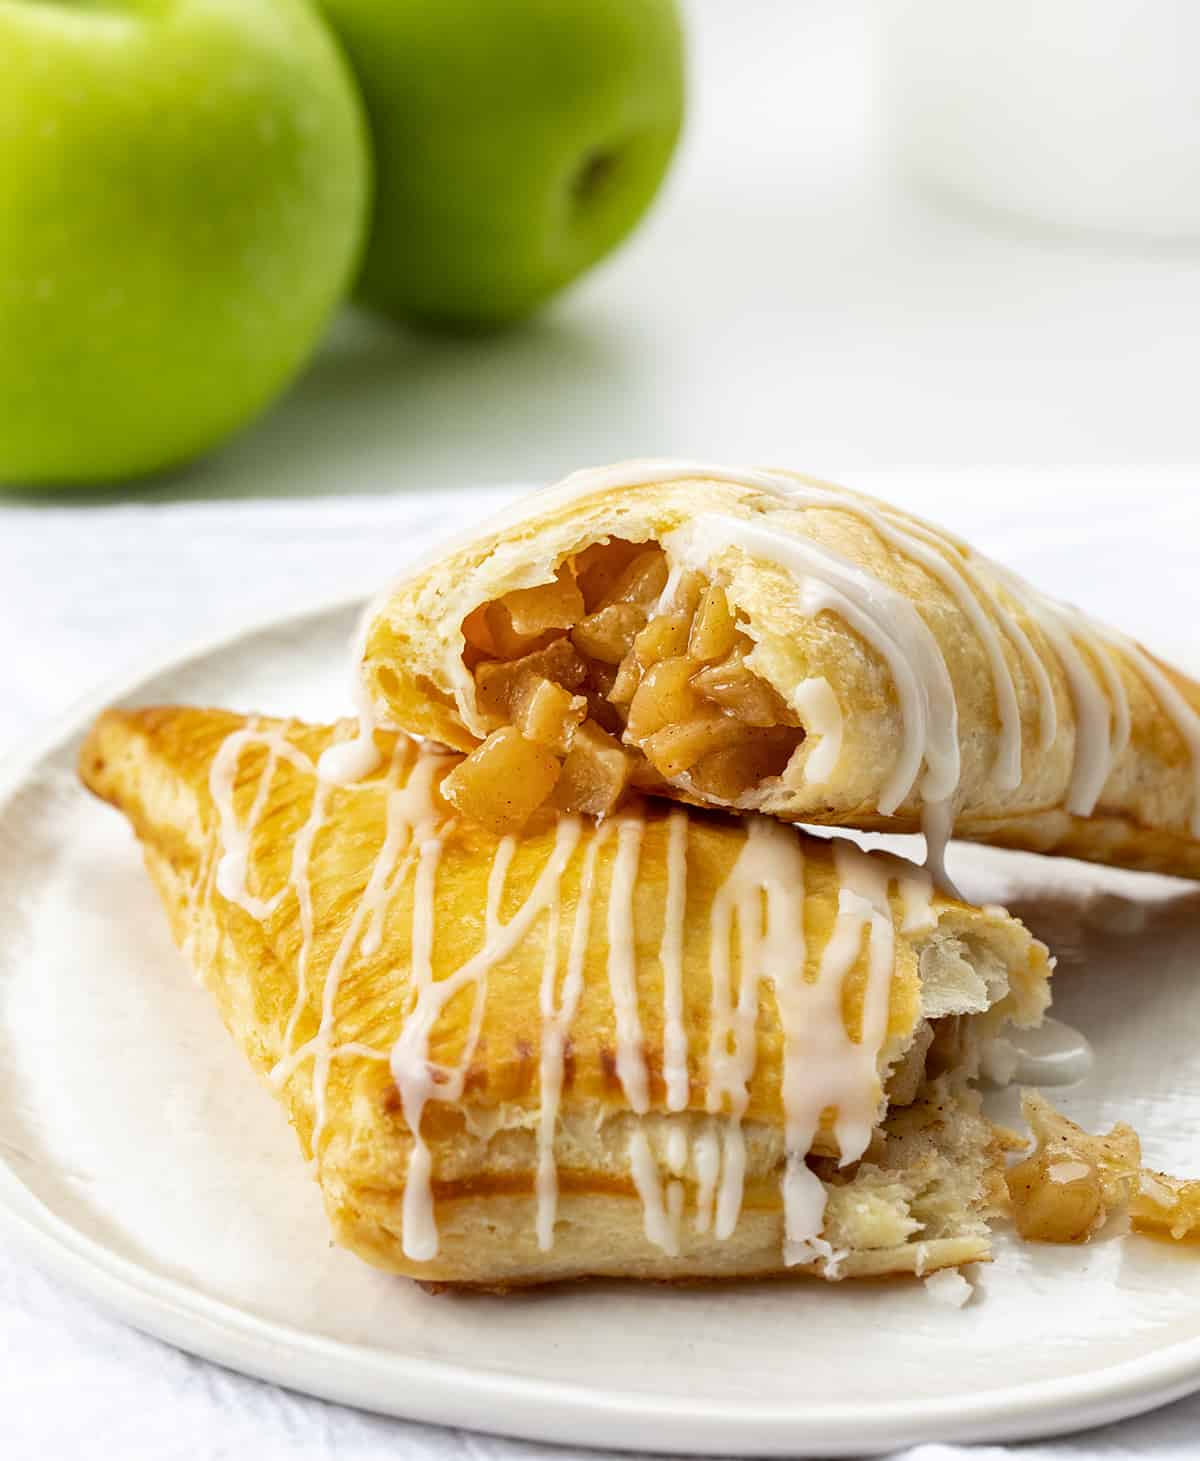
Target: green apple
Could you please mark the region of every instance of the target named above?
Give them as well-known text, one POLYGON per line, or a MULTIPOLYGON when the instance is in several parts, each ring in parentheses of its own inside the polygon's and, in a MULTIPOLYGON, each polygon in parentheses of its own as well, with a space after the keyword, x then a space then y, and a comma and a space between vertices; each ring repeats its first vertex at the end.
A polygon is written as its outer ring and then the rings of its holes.
POLYGON ((22 486, 118 479, 180 463, 218 442, 266 406, 304 362, 358 265, 369 203, 369 142, 361 104, 346 62, 319 14, 303 0, 0 0, 0 483, 22 486))
POLYGON ((525 315, 612 249, 640 219, 662 180, 679 134, 683 105, 683 42, 675 0, 320 0, 358 74, 370 120, 377 163, 374 218, 359 291, 366 303, 396 318, 462 329, 501 325, 525 315))

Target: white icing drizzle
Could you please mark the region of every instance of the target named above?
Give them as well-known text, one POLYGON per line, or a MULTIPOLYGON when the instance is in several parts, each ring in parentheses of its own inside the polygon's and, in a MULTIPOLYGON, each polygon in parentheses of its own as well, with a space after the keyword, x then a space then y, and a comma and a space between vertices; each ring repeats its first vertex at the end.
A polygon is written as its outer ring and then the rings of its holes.
MULTIPOLYGON (((842 1063, 843 1091, 834 1130, 840 1147, 840 1164, 844 1166, 860 1157, 868 1144, 878 1109, 878 1056, 886 1034, 892 970, 894 966, 894 927, 888 896, 890 878, 886 864, 872 860, 852 844, 839 842, 835 848, 835 860, 841 880, 837 934, 843 926, 842 919, 859 921, 858 938, 868 938, 868 974, 864 996, 859 1041, 851 1042, 842 1024, 843 1037, 851 1047, 852 1059, 842 1063)), ((825 976, 825 962, 829 957, 827 946, 818 985, 825 976)))
POLYGON ((329 746, 320 758, 319 773, 324 780, 336 785, 348 785, 360 781, 377 769, 381 758, 374 740, 373 725, 370 720, 360 723, 360 729, 351 740, 329 746))
POLYGON ((678 1180, 668 1182, 666 1191, 668 1215, 673 1230, 676 1236, 675 1241, 677 1249, 682 1225, 683 1213, 686 1197, 684 1183, 678 1180))
MULTIPOLYGON (((353 939, 362 931, 357 947, 365 957, 377 952, 381 941, 383 917, 397 883, 412 866, 415 842, 432 835, 441 818, 432 791, 440 756, 424 754, 412 759, 412 744, 400 738, 395 745, 385 786, 386 820, 384 841, 353 917, 326 973, 326 992, 331 975, 341 973, 353 950, 353 939)), ((270 1073, 271 1081, 278 1086, 310 1055, 314 1055, 314 1110, 320 1113, 313 1144, 324 1123, 324 1084, 328 1078, 329 1061, 343 1053, 364 1053, 359 1048, 332 1046, 329 1031, 319 1029, 314 1038, 295 1048, 296 1026, 308 1002, 308 977, 314 931, 311 901, 310 865, 314 841, 326 817, 330 784, 318 779, 309 815, 296 838, 289 881, 296 894, 302 934, 297 960, 297 990, 284 1032, 283 1056, 270 1073), (328 1058, 322 1063, 316 1058, 320 1049, 328 1058)), ((383 1052, 371 1051, 378 1058, 384 1058, 383 1052)))
POLYGON ((628 1150, 633 1181, 642 1203, 644 1231, 647 1239, 670 1257, 678 1256, 680 1247, 680 1225, 683 1191, 681 1184, 673 1182, 668 1183, 665 1201, 658 1168, 645 1132, 636 1126, 631 1133, 628 1150))
MULTIPOLYGON (((998 786, 1009 791, 1021 781, 1022 742, 1020 716, 1015 684, 991 615, 983 608, 971 582, 943 552, 883 516, 866 503, 846 494, 781 477, 775 491, 793 506, 828 508, 859 517, 890 547, 922 566, 952 597, 972 627, 983 648, 989 664, 1000 724, 993 774, 998 786)), ((993 612, 1000 610, 1011 623, 1011 616, 996 602, 992 603, 993 612)))
MULTIPOLYGON (((789 830, 772 821, 751 818, 741 854, 713 900, 710 929, 711 1027, 707 1105, 711 1114, 727 1113, 721 1132, 714 1232, 719 1239, 732 1233, 740 1212, 745 1171, 744 1118, 756 1056, 760 978, 774 987, 784 1046, 782 1078, 786 1157, 783 1187, 787 1262, 808 1262, 833 1256, 820 1237, 826 1198, 824 1187, 806 1163, 824 1110, 836 1106, 834 1132, 843 1164, 859 1159, 871 1136, 881 1095, 876 1062, 885 1036, 895 939, 887 892, 896 864, 874 861, 849 843, 837 843, 833 853, 841 883, 838 919, 812 984, 805 977, 805 869, 800 843, 789 830), (860 956, 864 935, 870 940, 861 1040, 850 1041, 842 1015, 843 985, 860 956), (732 984, 731 942, 735 917, 739 942, 739 983, 735 999, 732 984)), ((706 1223, 707 1202, 698 1204, 698 1223, 706 1223)))
POLYGON ((663 1071, 668 1111, 686 1110, 689 1094, 688 1045, 683 1016, 683 960, 687 883, 687 847, 688 829, 687 814, 676 808, 667 817, 667 888, 660 956, 663 978, 664 1035, 663 1040, 663 1071))
POLYGON ((1074 758, 1065 804, 1072 815, 1087 816, 1094 810, 1115 763, 1127 743, 1129 734, 1129 707, 1123 684, 1103 647, 1091 633, 1089 624, 1082 615, 1039 594, 1007 570, 994 568, 999 577, 1023 594, 1030 614, 1053 649, 1067 682, 1075 712, 1076 726, 1074 758), (1077 637, 1086 645, 1102 675, 1103 687, 1074 642, 1077 637))
MULTIPOLYGON (((774 824, 749 821, 748 836, 736 862, 714 898, 710 916, 711 1029, 708 1056, 707 1108, 713 1115, 727 1110, 730 1118, 723 1131, 721 1172, 716 1207, 716 1237, 726 1238, 735 1226, 742 1199, 744 1153, 741 1120, 749 1101, 748 1085, 757 1057, 758 983, 763 971, 757 943, 760 937, 764 871, 758 845, 774 824), (739 984, 735 995, 732 984, 732 935, 736 916, 740 953, 739 984)), ((799 867, 799 897, 803 898, 803 866, 799 867)))
POLYGON ((596 829, 585 850, 579 891, 565 976, 559 1001, 555 1003, 555 985, 558 964, 557 933, 558 913, 555 905, 547 935, 547 951, 540 990, 541 1035, 538 1155, 536 1178, 537 1230, 538 1247, 544 1252, 552 1247, 558 1195, 557 1169, 554 1158, 554 1141, 563 1081, 566 1034, 575 1015, 581 995, 595 885, 597 857, 612 829, 611 821, 596 829))
POLYGON ((330 745, 321 756, 318 771, 323 778, 338 785, 347 785, 361 780, 370 775, 379 765, 381 758, 375 739, 375 731, 381 727, 368 685, 357 669, 365 656, 371 625, 386 595, 386 591, 370 603, 360 617, 353 644, 351 658, 350 695, 357 719, 357 732, 350 741, 330 745))
POLYGON ((666 1139, 666 1160, 669 1171, 675 1176, 680 1177, 686 1173, 689 1157, 689 1148, 687 1134, 683 1126, 676 1123, 669 1128, 666 1139))
POLYGON ((387 883, 375 889, 361 946, 364 955, 376 954, 381 944, 384 918, 395 892, 410 872, 424 842, 436 836, 444 835, 453 824, 435 799, 435 778, 443 760, 442 752, 430 752, 423 747, 406 782, 401 787, 389 786, 389 804, 394 814, 411 829, 403 855, 387 883))
POLYGON ((252 719, 246 725, 225 738, 211 764, 209 778, 209 790, 218 815, 218 835, 221 851, 216 873, 216 886, 221 895, 260 922, 269 917, 279 906, 287 890, 287 883, 268 900, 251 894, 247 885, 251 845, 256 828, 264 809, 278 763, 283 759, 300 771, 313 771, 311 761, 287 740, 287 722, 274 727, 263 727, 257 719, 252 719), (268 753, 247 818, 239 821, 234 806, 234 794, 237 775, 243 753, 252 745, 264 746, 268 753))
POLYGON ((396 860, 410 837, 411 824, 403 814, 402 805, 394 795, 402 772, 407 766, 407 754, 402 742, 398 742, 389 764, 387 784, 387 816, 384 839, 373 863, 363 895, 356 904, 326 972, 322 993, 320 1020, 317 1031, 305 1048, 314 1054, 312 1081, 314 1120, 311 1145, 314 1156, 319 1156, 321 1139, 327 1115, 327 1096, 330 1066, 335 1054, 333 1035, 337 999, 342 979, 370 911, 389 878, 396 860))
POLYGON ((734 1232, 740 1214, 743 1197, 746 1160, 745 1141, 740 1116, 732 1115, 722 1124, 720 1152, 721 1168, 716 1197, 714 1232, 719 1241, 727 1239, 734 1232))
POLYGON ((821 957, 815 984, 793 981, 789 988, 789 1015, 805 1033, 803 1060, 796 1060, 790 1072, 785 1065, 785 1118, 788 1135, 788 1160, 785 1193, 785 1262, 795 1264, 836 1257, 821 1235, 826 1198, 825 1189, 803 1160, 817 1136, 823 1111, 835 1106, 834 1134, 842 1167, 860 1158, 869 1142, 882 1096, 877 1060, 885 1037, 894 953, 894 929, 888 901, 888 864, 875 863, 849 842, 835 845, 835 861, 841 880, 837 921, 821 957), (844 983, 858 961, 865 936, 867 940, 867 975, 859 1041, 852 1041, 846 1031, 842 1008, 844 983))
POLYGON ((283 1047, 286 1052, 293 1047, 297 1023, 308 999, 308 974, 314 931, 310 871, 312 852, 316 837, 325 819, 329 788, 328 783, 318 780, 315 786, 310 812, 295 841, 290 873, 290 882, 296 894, 301 931, 301 943, 297 958, 297 990, 284 1032, 283 1047))
POLYGON ((713 1218, 713 1207, 721 1160, 719 1137, 714 1123, 709 1121, 701 1128, 694 1139, 693 1149, 697 1180, 696 1205, 694 1228, 697 1234, 707 1234, 711 1229, 713 1218))
MULTIPOLYGON (((902 913, 901 929, 905 934, 936 928, 937 916, 932 905, 933 881, 928 871, 905 867, 898 877, 898 883, 902 913)), ((1001 909, 1001 915, 1007 918, 1007 912, 1001 909)))
POLYGON ((925 867, 932 876, 937 886, 949 895, 961 899, 961 895, 948 875, 945 863, 945 852, 953 833, 954 813, 952 804, 947 800, 939 802, 925 802, 921 810, 921 826, 926 848, 925 867))
POLYGON ((675 564, 670 566, 667 579, 653 609, 654 616, 665 614, 673 605, 684 570, 681 564, 675 564))
MULTIPOLYGON (((1037 691, 1039 711, 1038 749, 1045 752, 1053 745, 1057 734, 1058 722, 1056 697, 1046 666, 1022 626, 993 586, 989 585, 970 557, 970 550, 953 538, 913 518, 903 518, 909 537, 917 537, 950 555, 953 568, 971 588, 979 602, 985 603, 1000 623, 1006 636, 1014 646, 1037 691)), ((896 511, 881 504, 880 511, 894 521, 899 515, 896 511)), ((991 568, 986 560, 976 560, 991 568)))
POLYGON ((487 886, 485 913, 485 940, 492 941, 501 929, 500 907, 508 872, 517 847, 516 837, 510 834, 501 838, 493 859, 487 886))
POLYGON ((565 1039, 556 1001, 556 984, 559 956, 561 909, 556 899, 547 916, 542 976, 539 988, 539 1007, 541 1018, 541 1032, 539 1086, 539 1116, 537 1140, 537 1167, 535 1175, 536 1216, 535 1225, 539 1250, 546 1251, 552 1247, 557 1205, 557 1172, 553 1155, 553 1149, 562 1082, 565 1039))
POLYGON ((429 1059, 429 1042, 439 1014, 460 990, 474 985, 477 1003, 486 996, 486 978, 491 967, 512 955, 538 917, 559 900, 562 874, 582 835, 581 821, 575 816, 559 819, 552 852, 526 900, 506 923, 496 918, 482 948, 455 971, 434 982, 432 971, 433 920, 436 868, 442 845, 435 840, 423 846, 414 890, 413 977, 416 999, 389 1059, 413 1142, 403 1202, 403 1246, 406 1256, 421 1261, 434 1257, 439 1249, 431 1186, 431 1158, 421 1130, 424 1109, 430 1100, 459 1101, 479 1030, 475 1018, 456 1067, 435 1066, 429 1059))
POLYGON ((792 697, 792 706, 802 718, 806 729, 806 743, 809 747, 804 765, 804 778, 807 783, 820 785, 828 782, 840 757, 844 732, 844 718, 838 701, 826 677, 808 677, 797 686, 792 697), (814 736, 817 744, 810 744, 814 736))
MULTIPOLYGON (((1110 630, 1093 625, 1098 636, 1119 649, 1130 663, 1172 721, 1189 754, 1194 782, 1193 801, 1189 818, 1189 830, 1193 836, 1200 837, 1200 717, 1185 698, 1138 644, 1110 630)), ((1126 743, 1130 735, 1127 703, 1123 731, 1126 743)), ((1117 736, 1122 731, 1118 725, 1117 736)))
POLYGON ((649 1109, 648 1080, 637 994, 637 961, 635 941, 634 900, 644 822, 639 814, 616 817, 617 849, 612 868, 607 915, 608 977, 614 1012, 616 1036, 616 1071, 629 1104, 635 1113, 642 1114, 649 1109))

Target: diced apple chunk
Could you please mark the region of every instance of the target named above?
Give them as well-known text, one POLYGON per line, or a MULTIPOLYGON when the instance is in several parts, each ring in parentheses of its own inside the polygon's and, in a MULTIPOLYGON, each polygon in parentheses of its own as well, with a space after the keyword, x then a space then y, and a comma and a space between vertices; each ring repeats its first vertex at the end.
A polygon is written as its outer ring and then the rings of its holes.
POLYGON ((572 693, 584 686, 588 674, 587 666, 567 639, 561 637, 544 648, 515 660, 491 660, 480 663, 475 672, 478 705, 485 716, 498 724, 511 723, 515 709, 537 681, 548 680, 572 693))
POLYGON ((619 665, 632 648, 634 639, 646 623, 646 611, 637 604, 615 603, 581 619, 572 630, 571 637, 576 648, 587 658, 611 666, 619 665))
POLYGON ((553 582, 511 592, 498 601, 507 614, 513 631, 519 636, 536 637, 555 629, 568 629, 586 613, 583 596, 569 571, 564 567, 559 569, 553 582))
POLYGON ((629 705, 626 723, 630 738, 638 743, 667 726, 679 724, 694 716, 700 702, 689 683, 694 667, 688 659, 678 657, 663 660, 653 665, 645 674, 629 705))
POLYGON ((734 649, 739 637, 735 619, 729 608, 725 592, 719 585, 710 584, 703 593, 691 626, 688 650, 689 656, 697 662, 710 663, 726 658, 734 649))
POLYGON ((531 680, 513 708, 513 724, 526 739, 543 745, 560 754, 567 753, 577 729, 587 716, 588 703, 585 697, 572 694, 559 685, 549 680, 539 678, 531 680))
POLYGON ((500 835, 519 831, 533 813, 551 795, 560 776, 561 764, 553 752, 524 738, 513 726, 496 730, 441 782, 441 793, 463 816, 500 835))
POLYGON ((1200 1237, 1200 1180, 1178 1178, 1150 1170, 1143 1170, 1130 1205, 1131 1226, 1136 1231, 1183 1241, 1200 1237))
POLYGON ((737 744, 705 755, 689 772, 691 786, 698 792, 729 802, 736 800, 747 788, 782 773, 795 749, 795 736, 788 727, 775 727, 763 729, 745 729, 737 744))
POLYGON ((782 699, 771 686, 747 669, 741 659, 734 659, 702 669, 694 676, 692 684, 699 693, 746 724, 759 727, 778 726, 786 720, 787 709, 782 699))
POLYGON ((661 549, 656 546, 645 549, 629 562, 616 578, 598 608, 619 602, 640 604, 648 607, 658 599, 666 585, 668 574, 668 568, 665 556, 661 549))
POLYGON ((566 809, 598 817, 606 816, 616 808, 626 789, 630 771, 630 759, 616 740, 593 723, 589 722, 579 728, 563 763, 561 776, 554 794, 554 803, 566 809))
POLYGON ((745 727, 730 717, 716 715, 668 725, 650 735, 641 745, 648 759, 664 777, 671 778, 684 774, 699 762, 716 752, 735 747, 746 734, 745 727))

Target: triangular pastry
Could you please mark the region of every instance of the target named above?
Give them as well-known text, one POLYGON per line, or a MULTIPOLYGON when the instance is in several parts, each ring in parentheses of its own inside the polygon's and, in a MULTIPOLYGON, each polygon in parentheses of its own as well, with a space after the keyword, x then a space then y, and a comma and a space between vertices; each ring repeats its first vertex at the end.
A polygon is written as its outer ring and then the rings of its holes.
POLYGON ((634 787, 699 805, 763 811, 788 820, 927 834, 935 863, 948 835, 1200 877, 1200 687, 1126 638, 1043 594, 950 535, 873 499, 780 471, 740 470, 673 462, 637 462, 577 475, 519 504, 478 535, 414 572, 381 597, 365 622, 360 648, 364 723, 407 729, 476 755, 450 794, 465 809, 511 826, 539 791, 561 808, 607 813, 634 787), (489 767, 531 769, 523 803, 506 810, 489 802, 489 767))
POLYGON ((464 759, 380 731, 372 742, 377 768, 345 783, 354 724, 325 727, 173 707, 104 714, 80 753, 83 780, 130 819, 179 941, 246 1055, 279 1095, 318 1178, 337 1239, 373 1264, 426 1280, 502 1287, 584 1275, 691 1278, 811 1271, 832 1277, 930 1271, 988 1256, 987 1216, 1003 1195, 1001 1148, 969 1084, 985 1044, 1005 1022, 1036 1024, 1047 1002, 1047 951, 1001 909, 977 910, 935 891, 922 869, 760 818, 736 819, 634 800, 604 823, 542 809, 518 836, 495 834, 456 812, 441 793, 464 759))

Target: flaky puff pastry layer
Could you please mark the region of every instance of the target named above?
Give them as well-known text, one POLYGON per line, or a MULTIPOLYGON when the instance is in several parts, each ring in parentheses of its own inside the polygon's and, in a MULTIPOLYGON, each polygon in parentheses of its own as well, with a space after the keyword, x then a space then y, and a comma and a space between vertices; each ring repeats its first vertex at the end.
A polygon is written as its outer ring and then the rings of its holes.
MULTIPOLYGON (((526 499, 476 536, 394 586, 378 600, 364 626, 360 660, 365 696, 380 722, 424 734, 467 752, 494 729, 464 660, 463 622, 482 606, 549 581, 591 545, 613 540, 664 545, 671 567, 699 571, 721 586, 753 648, 744 663, 780 696, 804 734, 786 767, 725 804, 799 821, 916 832, 932 803, 959 837, 1193 877, 1200 876, 1199 686, 1126 639, 1046 597, 953 537, 874 500, 792 474, 637 461, 577 476, 526 499)), ((682 774, 651 790, 694 804, 718 804, 682 774)))
POLYGON ((379 732, 380 767, 362 782, 342 787, 318 776, 322 753, 354 731, 184 708, 105 713, 80 753, 84 783, 128 816, 175 933, 246 1055, 277 1092, 319 1179, 336 1237, 373 1264, 430 1281, 502 1286, 597 1274, 691 1279, 783 1271, 786 1119, 818 1099, 800 1179, 824 1207, 821 1245, 803 1265, 835 1276, 928 1270, 987 1256, 986 1214, 998 1191, 999 1151, 964 1082, 974 1049, 969 1022, 1036 1022, 1047 1002, 1048 954, 1016 920, 935 894, 918 868, 757 819, 754 826, 658 804, 633 806, 607 824, 546 816, 518 838, 497 838, 452 815, 437 789, 458 759, 379 732))

